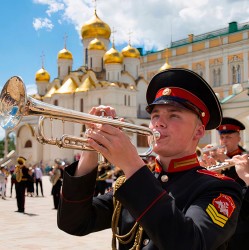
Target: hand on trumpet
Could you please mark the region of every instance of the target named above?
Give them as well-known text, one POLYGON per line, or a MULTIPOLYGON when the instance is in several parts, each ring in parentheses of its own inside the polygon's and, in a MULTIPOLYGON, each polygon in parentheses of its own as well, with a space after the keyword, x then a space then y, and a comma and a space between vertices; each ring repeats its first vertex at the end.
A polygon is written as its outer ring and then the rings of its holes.
POLYGON ((232 159, 228 159, 225 161, 231 164, 234 164, 235 166, 236 171, 239 177, 245 182, 248 187, 249 183, 249 155, 247 154, 243 154, 245 155, 236 155, 231 158, 232 159))
MULTIPOLYGON (((119 128, 108 124, 102 124, 94 123, 88 125, 88 129, 87 133, 88 143, 91 147, 102 155, 111 163, 116 166, 118 165, 124 172, 127 178, 128 178, 141 167, 144 165, 143 161, 139 155, 138 156, 137 150, 130 140, 129 136, 119 128)), ((77 175, 81 175, 86 174, 93 170, 97 165, 97 154, 94 150, 94 152, 82 152, 80 160, 78 166, 77 175), (89 164, 88 161, 92 161, 89 164)), ((95 107, 91 109, 90 114, 101 116, 104 112, 105 116, 112 117, 116 117, 116 113, 114 109, 108 106, 104 106, 100 105, 102 106, 95 107)))

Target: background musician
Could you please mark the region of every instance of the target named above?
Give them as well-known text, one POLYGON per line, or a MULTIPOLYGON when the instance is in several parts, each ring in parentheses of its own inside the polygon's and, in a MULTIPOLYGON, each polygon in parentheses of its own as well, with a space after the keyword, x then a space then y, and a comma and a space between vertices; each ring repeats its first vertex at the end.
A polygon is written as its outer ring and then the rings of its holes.
MULTIPOLYGON (((80 160, 65 168, 61 200, 58 212, 58 227, 70 234, 80 236, 112 227, 113 233, 112 249, 145 249, 149 250, 202 249, 225 249, 226 242, 231 236, 235 229, 241 204, 241 188, 234 180, 208 171, 199 165, 198 159, 195 151, 199 141, 205 135, 205 129, 215 129, 220 123, 222 114, 219 102, 215 94, 207 82, 194 72, 186 69, 171 68, 155 75, 149 84, 147 91, 147 111, 150 115, 150 130, 160 132, 160 138, 156 140, 153 150, 157 156, 155 171, 151 172, 137 152, 129 137, 120 128, 105 124, 92 124, 87 134, 89 145, 96 151, 83 151, 80 160), (125 175, 116 181, 113 192, 108 192, 93 198, 98 162, 98 152, 101 153, 110 163, 121 168, 125 175)), ((114 108, 101 106, 92 108, 90 114, 101 115, 101 109, 105 110, 107 116, 116 117, 114 108)))
POLYGON ((29 170, 25 163, 26 163, 26 158, 21 156, 20 155, 17 159, 17 165, 15 166, 16 184, 15 183, 16 193, 17 205, 18 209, 16 212, 24 213, 25 211, 25 194, 27 186, 28 179, 30 178, 29 171, 29 170))
MULTIPOLYGON (((217 129, 219 133, 220 138, 220 145, 226 146, 225 147, 226 151, 224 152, 220 152, 219 150, 219 155, 220 161, 224 162, 225 160, 231 158, 236 155, 241 155, 246 153, 245 149, 239 145, 241 140, 240 131, 244 130, 245 128, 244 124, 243 124, 239 121, 233 118, 227 117, 223 117, 221 124, 217 129)), ((237 174, 234 166, 231 167, 221 172, 223 174, 236 180, 240 185, 244 186, 245 184, 244 182, 237 174)))
POLYGON ((53 197, 54 209, 58 209, 58 206, 60 197, 60 193, 62 185, 63 175, 65 163, 64 161, 58 158, 54 160, 54 165, 52 171, 49 172, 50 177, 50 181, 52 184, 52 188, 51 193, 53 197))
MULTIPOLYGON (((227 249, 232 250, 240 250, 245 249, 245 246, 249 247, 249 199, 248 188, 245 186, 248 185, 248 176, 247 172, 249 167, 247 166, 248 162, 248 155, 246 154, 246 150, 239 145, 241 140, 240 131, 245 129, 245 126, 239 121, 233 118, 227 117, 223 117, 221 124, 217 129, 219 133, 220 137, 220 144, 225 147, 226 151, 218 150, 216 154, 212 156, 218 161, 222 162, 231 163, 236 162, 237 166, 234 165, 221 171, 222 174, 229 177, 233 179, 240 184, 243 189, 244 197, 241 210, 237 227, 235 233, 230 240, 227 249)), ((210 158, 205 161, 211 163, 210 158)))

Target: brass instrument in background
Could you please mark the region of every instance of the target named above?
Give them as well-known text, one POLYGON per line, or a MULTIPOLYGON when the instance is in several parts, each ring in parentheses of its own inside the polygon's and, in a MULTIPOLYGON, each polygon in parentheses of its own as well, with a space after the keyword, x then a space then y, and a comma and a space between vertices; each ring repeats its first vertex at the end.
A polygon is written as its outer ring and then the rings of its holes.
POLYGON ((16 156, 16 154, 15 150, 13 150, 9 152, 4 158, 0 159, 0 166, 6 167, 7 166, 11 163, 16 156))
POLYGON ((21 78, 17 76, 12 76, 5 84, 1 92, 0 99, 0 125, 5 129, 14 130, 21 120, 23 116, 39 116, 38 131, 37 139, 40 143, 54 145, 64 148, 95 151, 87 143, 87 139, 83 137, 79 137, 68 135, 64 135, 60 138, 45 138, 43 130, 44 118, 55 119, 83 124, 89 124, 93 123, 104 124, 108 124, 120 128, 125 131, 139 134, 151 137, 149 150, 139 156, 143 157, 151 154, 153 146, 156 140, 160 135, 158 131, 153 132, 149 128, 107 118, 84 113, 48 104, 37 100, 31 97, 26 95, 26 88, 21 78))
POLYGON ((215 146, 208 148, 203 148, 197 147, 196 149, 196 153, 198 157, 202 157, 202 155, 211 151, 217 150, 218 149, 225 148, 225 146, 223 145, 219 145, 221 146, 215 146))

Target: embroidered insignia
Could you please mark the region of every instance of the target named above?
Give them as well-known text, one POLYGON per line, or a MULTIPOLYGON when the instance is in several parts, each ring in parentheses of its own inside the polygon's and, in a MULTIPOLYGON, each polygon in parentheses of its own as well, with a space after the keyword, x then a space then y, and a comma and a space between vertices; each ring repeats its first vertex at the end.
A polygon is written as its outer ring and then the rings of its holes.
POLYGON ((232 198, 229 196, 224 194, 220 194, 220 196, 214 199, 213 200, 211 205, 210 203, 206 209, 206 211, 214 223, 220 226, 220 227, 224 227, 228 219, 229 218, 230 218, 233 212, 236 207, 234 202, 232 198))
POLYGON ((171 89, 169 88, 165 88, 163 91, 162 95, 167 95, 167 96, 171 94, 171 89))

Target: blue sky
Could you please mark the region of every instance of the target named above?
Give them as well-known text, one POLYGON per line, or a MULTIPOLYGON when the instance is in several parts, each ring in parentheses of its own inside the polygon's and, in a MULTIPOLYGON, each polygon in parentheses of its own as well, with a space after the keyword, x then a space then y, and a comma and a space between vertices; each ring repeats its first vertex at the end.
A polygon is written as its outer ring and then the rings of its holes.
MULTIPOLYGON (((64 37, 67 36, 67 49, 74 55, 73 70, 83 65, 83 49, 80 37, 80 30, 83 24, 93 16, 95 5, 99 17, 111 27, 116 30, 114 37, 116 47, 120 50, 125 47, 130 39, 132 46, 139 47, 144 47, 144 50, 163 49, 169 46, 171 40, 177 40, 185 38, 192 33, 196 35, 222 28, 227 27, 229 22, 234 21, 244 23, 249 21, 249 1, 245 0, 188 0, 128 0, 124 1, 119 0, 1 0, 1 6, 0 25, 1 31, 0 54, 0 89, 11 76, 17 75, 23 78, 29 95, 36 92, 35 73, 42 67, 42 55, 44 55, 44 67, 50 74, 53 80, 57 75, 57 53, 64 48, 64 37)), ((0 128, 0 138, 4 137, 3 132, 0 128)))

